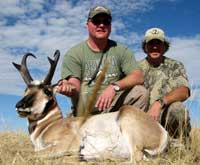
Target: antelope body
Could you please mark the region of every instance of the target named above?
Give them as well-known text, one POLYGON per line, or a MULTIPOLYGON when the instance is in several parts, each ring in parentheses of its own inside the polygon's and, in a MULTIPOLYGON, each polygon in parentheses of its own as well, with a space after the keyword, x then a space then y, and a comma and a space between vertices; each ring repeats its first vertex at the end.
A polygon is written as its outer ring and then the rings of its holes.
POLYGON ((15 67, 19 70, 27 86, 24 96, 16 105, 16 110, 20 117, 26 117, 28 120, 30 137, 36 151, 42 151, 42 153, 53 155, 61 155, 73 153, 77 154, 84 159, 90 159, 125 158, 138 161, 143 159, 144 152, 154 155, 162 153, 166 148, 168 141, 168 135, 166 131, 158 122, 154 122, 147 114, 131 106, 124 106, 119 109, 119 111, 115 112, 91 116, 85 121, 83 117, 75 117, 63 118, 61 111, 55 98, 56 89, 56 85, 51 85, 51 81, 59 58, 59 51, 56 51, 54 60, 50 59, 51 67, 47 76, 43 81, 36 81, 31 78, 26 65, 26 60, 28 56, 35 56, 29 53, 24 55, 21 65, 13 63, 15 67))

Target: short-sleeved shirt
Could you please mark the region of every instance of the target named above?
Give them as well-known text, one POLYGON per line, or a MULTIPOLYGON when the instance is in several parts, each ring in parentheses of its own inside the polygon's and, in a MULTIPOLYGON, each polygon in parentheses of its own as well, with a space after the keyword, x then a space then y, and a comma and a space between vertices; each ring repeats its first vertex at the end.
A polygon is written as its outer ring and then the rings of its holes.
POLYGON ((157 67, 152 67, 154 66, 150 65, 146 59, 139 61, 139 66, 143 71, 145 79, 145 86, 150 92, 150 105, 156 100, 161 98, 174 89, 178 87, 185 86, 189 88, 189 84, 185 69, 182 63, 173 59, 169 58, 164 56, 164 61, 161 65, 157 67))
POLYGON ((103 67, 103 65, 106 59, 108 61, 109 65, 107 73, 106 73, 104 82, 102 84, 100 91, 104 89, 110 84, 117 81, 122 78, 126 75, 130 74, 133 71, 139 68, 133 54, 129 48, 125 46, 115 42, 116 41, 109 40, 108 45, 106 49, 106 51, 98 52, 93 51, 88 45, 86 40, 73 47, 66 53, 63 60, 61 73, 62 77, 62 78, 66 78, 70 76, 77 77, 75 78, 81 79, 80 80, 84 86, 84 92, 82 89, 82 92, 90 93, 95 84, 94 80, 88 87, 87 83, 91 79, 99 63, 102 56, 103 54, 103 58, 102 63, 99 69, 100 71, 103 67))

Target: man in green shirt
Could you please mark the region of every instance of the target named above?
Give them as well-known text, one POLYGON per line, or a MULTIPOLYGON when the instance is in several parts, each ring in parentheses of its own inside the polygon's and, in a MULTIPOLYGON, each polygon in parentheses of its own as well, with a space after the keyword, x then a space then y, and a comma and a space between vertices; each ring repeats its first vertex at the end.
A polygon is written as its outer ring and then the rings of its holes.
POLYGON ((184 137, 189 135, 191 128, 189 114, 182 102, 186 100, 190 96, 190 92, 188 80, 184 67, 182 63, 173 59, 164 56, 164 53, 169 49, 169 43, 166 38, 163 30, 158 28, 152 28, 146 31, 144 39, 142 43, 142 47, 144 51, 147 55, 146 58, 140 61, 139 64, 140 67, 143 71, 145 79, 145 86, 150 92, 149 108, 147 112, 152 119, 160 122, 168 131, 170 136, 175 138, 183 134, 184 137))
POLYGON ((86 25, 88 30, 89 35, 88 39, 74 46, 65 54, 62 65, 62 79, 58 84, 58 92, 72 98, 73 112, 74 116, 83 116, 85 105, 95 85, 96 78, 103 68, 105 61, 109 61, 109 67, 97 98, 95 106, 92 112, 96 114, 97 113, 108 112, 117 110, 121 105, 126 104, 133 105, 143 110, 147 107, 148 94, 145 88, 141 86, 144 82, 143 73, 139 68, 133 55, 129 48, 109 39, 109 37, 111 30, 111 24, 112 18, 110 10, 104 6, 97 6, 90 9, 86 25), (78 101, 81 101, 81 111, 79 107, 77 112, 78 101))

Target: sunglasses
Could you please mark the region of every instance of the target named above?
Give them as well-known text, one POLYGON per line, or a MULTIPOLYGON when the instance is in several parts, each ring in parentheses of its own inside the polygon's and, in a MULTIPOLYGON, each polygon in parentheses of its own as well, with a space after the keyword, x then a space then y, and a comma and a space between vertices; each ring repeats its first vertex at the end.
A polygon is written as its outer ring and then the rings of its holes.
POLYGON ((112 25, 111 24, 111 20, 109 19, 100 19, 94 18, 90 20, 94 25, 98 25, 103 24, 106 26, 112 25))

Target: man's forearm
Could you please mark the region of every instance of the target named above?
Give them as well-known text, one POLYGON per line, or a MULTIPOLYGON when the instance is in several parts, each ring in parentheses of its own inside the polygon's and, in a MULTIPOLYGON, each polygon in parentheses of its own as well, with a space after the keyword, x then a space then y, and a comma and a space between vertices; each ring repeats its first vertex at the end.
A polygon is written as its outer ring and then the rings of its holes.
POLYGON ((122 79, 116 82, 117 85, 121 87, 119 88, 122 90, 129 88, 131 88, 136 85, 142 85, 144 82, 144 78, 143 74, 140 70, 137 70, 133 71, 133 72, 122 79))
POLYGON ((188 87, 182 86, 184 87, 179 87, 170 92, 166 95, 163 97, 163 99, 166 105, 168 105, 172 103, 177 101, 181 101, 181 102, 186 100, 190 95, 190 91, 188 87))

